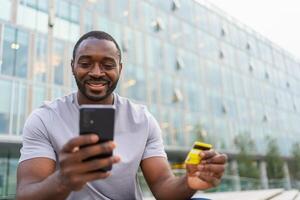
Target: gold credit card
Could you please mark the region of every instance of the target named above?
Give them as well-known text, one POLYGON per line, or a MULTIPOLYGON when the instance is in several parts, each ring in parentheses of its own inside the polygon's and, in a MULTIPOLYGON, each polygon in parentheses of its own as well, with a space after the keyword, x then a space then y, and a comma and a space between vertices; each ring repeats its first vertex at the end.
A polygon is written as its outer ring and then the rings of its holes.
POLYGON ((185 164, 200 164, 201 160, 201 158, 200 154, 202 151, 209 150, 213 147, 211 144, 203 143, 204 142, 195 141, 192 148, 188 154, 186 160, 185 159, 185 164))

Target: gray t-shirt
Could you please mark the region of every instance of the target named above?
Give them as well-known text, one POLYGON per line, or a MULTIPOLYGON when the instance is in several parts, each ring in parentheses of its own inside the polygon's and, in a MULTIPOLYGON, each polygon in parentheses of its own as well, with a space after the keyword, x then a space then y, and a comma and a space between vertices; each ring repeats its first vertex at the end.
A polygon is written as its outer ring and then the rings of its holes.
MULTIPOLYGON (((108 178, 87 183, 83 189, 77 192, 72 192, 68 198, 70 200, 111 199, 142 199, 141 191, 137 179, 137 174, 141 161, 144 159, 157 156, 162 157, 166 157, 161 136, 161 131, 157 122, 154 118, 148 111, 145 106, 136 104, 127 99, 114 94, 114 104, 116 107, 115 132, 114 141, 118 144, 113 154, 121 156, 121 162, 113 166, 112 175, 108 178)), ((25 123, 23 133, 23 146, 21 150, 20 162, 37 157, 45 157, 57 161, 58 159, 58 153, 66 142, 79 135, 79 107, 77 99, 77 93, 73 93, 65 96, 34 110, 25 123)), ((59 164, 56 168, 59 169, 59 164)))

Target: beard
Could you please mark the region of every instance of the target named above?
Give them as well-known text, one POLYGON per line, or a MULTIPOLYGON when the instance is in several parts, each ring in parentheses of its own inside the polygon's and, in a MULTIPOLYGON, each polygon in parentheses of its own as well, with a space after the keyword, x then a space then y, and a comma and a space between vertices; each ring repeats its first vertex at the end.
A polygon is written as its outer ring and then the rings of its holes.
POLYGON ((118 79, 116 81, 111 84, 111 81, 106 79, 106 78, 101 77, 99 78, 90 78, 92 77, 86 78, 81 81, 74 75, 75 80, 79 91, 89 100, 91 101, 98 102, 103 100, 110 96, 117 86, 118 80, 119 82, 119 76, 118 79), (97 94, 93 94, 92 92, 88 92, 86 87, 84 86, 90 81, 106 81, 107 87, 108 87, 105 93, 106 94, 101 95, 97 94))

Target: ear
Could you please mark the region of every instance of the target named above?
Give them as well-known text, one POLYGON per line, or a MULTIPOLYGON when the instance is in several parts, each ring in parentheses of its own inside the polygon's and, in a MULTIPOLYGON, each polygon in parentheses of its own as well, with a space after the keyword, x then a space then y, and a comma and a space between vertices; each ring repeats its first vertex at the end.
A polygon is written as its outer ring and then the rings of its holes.
POLYGON ((74 60, 72 58, 71 63, 72 74, 74 75, 74 60))
POLYGON ((119 74, 121 74, 123 66, 123 63, 121 61, 119 64, 119 74))

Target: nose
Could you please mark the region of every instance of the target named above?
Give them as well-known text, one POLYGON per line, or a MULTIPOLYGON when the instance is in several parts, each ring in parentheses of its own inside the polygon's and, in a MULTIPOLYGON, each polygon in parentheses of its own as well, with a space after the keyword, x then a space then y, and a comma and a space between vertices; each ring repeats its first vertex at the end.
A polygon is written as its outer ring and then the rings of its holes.
POLYGON ((101 76, 104 72, 101 66, 102 65, 100 65, 97 63, 96 62, 90 72, 90 75, 96 77, 97 77, 101 76))

